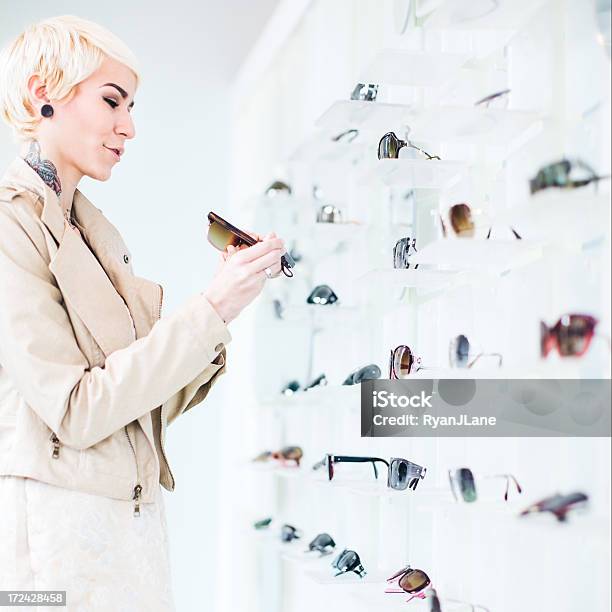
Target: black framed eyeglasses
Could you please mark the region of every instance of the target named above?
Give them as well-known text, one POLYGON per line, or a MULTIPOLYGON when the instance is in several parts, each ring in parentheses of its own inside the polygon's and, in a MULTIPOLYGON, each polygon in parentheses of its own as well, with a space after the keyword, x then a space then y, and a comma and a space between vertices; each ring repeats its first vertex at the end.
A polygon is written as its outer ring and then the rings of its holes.
POLYGON ((330 481, 334 478, 335 470, 334 466, 340 463, 371 463, 374 471, 375 478, 378 479, 378 470, 377 463, 383 463, 387 469, 387 486, 392 489, 397 490, 405 490, 408 488, 415 490, 420 480, 424 479, 427 470, 423 467, 403 458, 393 458, 389 461, 382 458, 376 457, 346 456, 342 455, 326 454, 324 458, 313 466, 313 470, 317 470, 323 468, 327 468, 328 480, 330 481))
POLYGON ((569 159, 565 158, 557 162, 552 163, 540 169, 534 178, 530 180, 530 190, 532 195, 545 189, 552 188, 570 189, 582 187, 593 183, 597 183, 601 180, 610 178, 610 175, 599 175, 587 164, 579 159, 569 159))
POLYGON ((413 149, 420 153, 426 160, 440 160, 441 158, 436 155, 431 155, 419 147, 415 145, 409 140, 402 140, 393 132, 387 132, 380 140, 378 146, 378 159, 398 159, 400 150, 405 147, 413 149))
POLYGON ((344 549, 332 563, 331 566, 339 571, 333 577, 337 577, 345 573, 354 572, 362 579, 367 573, 363 566, 359 556, 356 551, 344 549))
POLYGON ((472 368, 477 361, 483 357, 495 357, 498 361, 498 367, 502 367, 503 358, 500 353, 491 353, 479 352, 474 357, 469 340, 464 334, 460 334, 450 341, 449 348, 449 363, 451 367, 462 368, 472 368))
POLYGON ((343 383, 343 385, 355 385, 360 383, 365 380, 372 380, 379 379, 381 375, 381 369, 375 364, 369 364, 349 374, 343 383))
MULTIPOLYGON (((395 245, 393 251, 393 267, 397 269, 410 269, 410 264, 409 259, 412 254, 417 252, 416 245, 416 238, 405 237, 398 240, 395 245)), ((414 269, 417 269, 419 264, 414 265, 414 269)))
POLYGON ((319 285, 314 288, 310 294, 307 299, 307 303, 311 304, 324 305, 330 305, 335 303, 338 301, 338 297, 334 291, 327 285, 319 285))
MULTIPOLYGON (((470 468, 463 467, 455 470, 449 470, 448 473, 451 490, 456 501, 459 501, 460 498, 467 503, 474 503, 477 499, 477 493, 474 475, 470 468)), ((508 501, 511 481, 514 485, 518 494, 522 494, 522 489, 515 476, 509 474, 501 474, 487 475, 480 477, 485 479, 496 478, 503 478, 506 482, 506 487, 503 500, 508 501)))
POLYGON ((320 556, 325 556, 331 554, 335 548, 336 544, 333 539, 329 534, 325 533, 318 534, 309 544, 308 549, 304 552, 311 552, 316 551, 320 553, 320 556))

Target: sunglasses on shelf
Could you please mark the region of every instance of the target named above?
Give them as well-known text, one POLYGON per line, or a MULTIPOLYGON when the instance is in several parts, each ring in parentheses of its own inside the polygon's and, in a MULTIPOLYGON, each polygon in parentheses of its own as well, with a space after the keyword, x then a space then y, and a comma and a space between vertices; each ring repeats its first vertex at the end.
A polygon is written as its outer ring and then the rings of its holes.
POLYGON ((321 374, 304 387, 304 391, 307 391, 315 387, 328 385, 328 381, 325 374, 321 374))
POLYGON ((470 342, 465 335, 460 334, 449 343, 449 362, 451 367, 462 368, 471 368, 481 357, 494 357, 498 359, 498 367, 501 367, 503 359, 501 353, 490 353, 480 352, 471 358, 470 342))
MULTIPOLYGON (((398 240, 395 245, 393 251, 393 267, 397 269, 409 269, 410 267, 409 258, 412 254, 417 252, 416 245, 416 238, 405 237, 398 240)), ((417 269, 419 264, 415 264, 414 268, 417 269)))
POLYGON ((354 572, 362 579, 367 573, 363 566, 359 556, 355 551, 344 549, 332 563, 331 566, 339 571, 333 577, 337 577, 343 574, 354 572))
MULTIPOLYGON (((471 469, 467 468, 461 468, 456 470, 449 470, 448 473, 451 490, 456 501, 462 499, 467 503, 474 503, 477 499, 477 495, 475 479, 471 469)), ((512 474, 500 474, 498 475, 486 475, 481 478, 504 478, 506 481, 506 487, 504 496, 504 500, 507 501, 509 496, 510 482, 513 482, 518 493, 522 494, 522 489, 517 480, 512 474)))
POLYGON ((335 303, 338 301, 338 297, 332 289, 327 285, 319 285, 314 288, 310 294, 307 299, 307 303, 311 304, 324 305, 330 305, 335 303))
POLYGON ((369 364, 349 374, 343 383, 343 385, 355 385, 360 383, 365 380, 372 380, 379 379, 381 374, 380 368, 375 364, 369 364))
POLYGON ((342 214, 340 209, 334 206, 330 205, 324 205, 317 211, 316 221, 319 223, 342 223, 342 214))
POLYGON ((255 462, 264 462, 271 459, 278 460, 283 465, 290 461, 294 462, 297 467, 299 467, 303 454, 302 448, 298 446, 286 446, 277 451, 265 451, 261 453, 252 460, 255 462))
POLYGON ((354 129, 349 129, 335 136, 330 139, 334 142, 344 142, 349 143, 356 139, 359 134, 359 130, 352 128, 354 129))
POLYGON ((427 160, 440 160, 441 158, 436 155, 431 155, 408 140, 402 140, 393 132, 387 132, 380 140, 378 146, 378 159, 398 159, 400 150, 403 148, 410 148, 415 150, 423 156, 427 160))
POLYGON ((508 101, 507 98, 512 89, 505 89, 486 96, 480 99, 474 103, 474 106, 481 106, 489 108, 493 102, 497 105, 502 100, 505 106, 508 101))
POLYGON ((309 543, 308 548, 305 552, 311 552, 316 551, 320 553, 320 556, 325 556, 331 554, 336 545, 333 539, 328 533, 322 533, 318 535, 309 543))
MULTIPOLYGON (((444 608, 442 608, 441 601, 435 589, 430 586, 425 592, 425 597, 429 602, 428 612, 444 612, 444 608)), ((460 600, 446 598, 444 600, 453 604, 457 604, 469 607, 470 612, 475 612, 480 609, 483 612, 490 612, 489 609, 483 606, 474 604, 460 600)))
POLYGON ((415 357, 411 349, 406 345, 399 345, 390 351, 389 372, 389 380, 395 380, 408 378, 410 374, 427 369, 437 369, 431 367, 421 366, 421 357, 415 357))
POLYGON ((412 596, 406 601, 410 601, 415 598, 425 599, 425 595, 422 591, 432 582, 427 574, 422 570, 412 568, 408 565, 386 580, 388 584, 397 583, 394 588, 388 587, 384 593, 402 594, 407 593, 412 596))
MULTIPOLYGON (((595 329, 599 321, 593 316, 581 314, 565 314, 551 328, 544 322, 540 321, 540 338, 541 356, 545 359, 554 348, 561 357, 579 357, 585 354, 588 349, 595 334, 595 329)), ((610 344, 609 338, 602 336, 606 341, 610 344)))
POLYGON ((297 529, 293 526, 288 524, 282 526, 280 535, 281 541, 286 542, 290 542, 297 539, 301 539, 301 531, 297 529))
MULTIPOLYGON (((211 211, 208 215, 209 226, 208 231, 208 240, 211 245, 220 251, 226 251, 227 247, 231 245, 238 248, 244 245, 249 246, 255 245, 258 241, 246 233, 232 225, 211 211)), ((292 277, 293 273, 290 269, 294 267, 295 261, 286 251, 281 257, 281 268, 286 277, 292 277)))
POLYGON ((258 530, 262 530, 268 528, 271 523, 273 519, 270 517, 256 521, 253 525, 254 529, 258 530))
POLYGON ((372 101, 376 101, 379 86, 376 84, 369 84, 357 83, 352 92, 350 96, 351 100, 372 101))
POLYGON ((281 394, 288 396, 290 396, 296 393, 300 389, 300 385, 298 381, 294 380, 289 382, 281 389, 281 394))
POLYGON ((264 194, 269 197, 272 198, 282 194, 285 195, 292 195, 292 188, 286 183, 282 181, 275 181, 265 190, 264 194))
POLYGON ((588 502, 588 496, 581 492, 575 492, 567 495, 557 494, 544 499, 530 506, 521 512, 519 516, 524 516, 534 513, 550 512, 556 517, 558 521, 563 522, 567 521, 567 515, 570 511, 578 508, 585 507, 588 502))
POLYGON ((392 458, 389 462, 382 458, 374 457, 344 456, 340 455, 326 454, 324 458, 313 466, 312 470, 316 470, 326 467, 329 481, 333 479, 335 472, 335 465, 342 463, 371 463, 374 471, 375 478, 378 479, 378 472, 377 463, 384 463, 387 469, 387 486, 392 489, 397 490, 405 490, 408 488, 415 490, 420 480, 424 479, 426 474, 426 468, 402 458, 392 458))
POLYGON ((610 175, 597 175, 595 171, 587 164, 579 159, 563 159, 559 161, 545 166, 539 170, 534 178, 530 180, 530 187, 531 195, 549 188, 572 189, 582 187, 610 177, 610 175))
MULTIPOLYGON (((462 238, 472 238, 475 234, 475 224, 472 217, 472 212, 470 206, 464 203, 460 203, 452 206, 449 210, 449 217, 451 226, 455 235, 462 238)), ((446 224, 440 214, 440 219, 443 237, 447 237, 448 234, 446 224)), ((515 238, 519 240, 523 238, 512 226, 510 229, 515 238)), ((492 227, 490 227, 485 239, 490 239, 492 232, 492 227)))

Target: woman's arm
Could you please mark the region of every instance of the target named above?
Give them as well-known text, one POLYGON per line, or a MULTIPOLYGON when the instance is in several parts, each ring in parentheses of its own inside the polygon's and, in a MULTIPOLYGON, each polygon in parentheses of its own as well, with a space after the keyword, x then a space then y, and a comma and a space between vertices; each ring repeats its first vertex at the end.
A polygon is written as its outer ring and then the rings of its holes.
POLYGON ((64 444, 81 449, 92 446, 127 424, 162 404, 209 369, 213 375, 219 368, 211 365, 231 338, 226 325, 203 294, 194 296, 173 314, 158 321, 146 336, 107 356, 104 367, 91 367, 78 345, 61 294, 48 267, 44 234, 33 214, 13 199, 13 203, 0 203, 0 362, 28 404, 64 444))

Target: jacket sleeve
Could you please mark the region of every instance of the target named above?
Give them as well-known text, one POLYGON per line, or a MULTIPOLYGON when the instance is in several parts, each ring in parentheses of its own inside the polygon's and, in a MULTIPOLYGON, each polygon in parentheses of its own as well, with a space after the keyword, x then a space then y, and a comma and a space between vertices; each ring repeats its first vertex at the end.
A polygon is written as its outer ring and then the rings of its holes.
POLYGON ((209 367, 215 367, 219 368, 211 376, 209 372, 205 371, 199 376, 166 402, 164 408, 167 425, 171 424, 176 418, 203 401, 220 376, 226 371, 226 350, 225 347, 209 367))
POLYGON ((188 398, 192 404, 207 381, 210 389, 212 376, 219 373, 219 364, 213 364, 231 337, 226 325, 202 294, 193 296, 171 315, 160 319, 146 336, 107 356, 103 367, 90 367, 76 340, 60 291, 50 270, 43 232, 33 214, 24 207, 13 203, 0 203, 0 362, 27 403, 64 444, 82 450, 94 445, 127 424, 149 412, 178 394, 188 398), (195 395, 185 393, 185 388, 197 382, 201 383, 192 390, 195 395))

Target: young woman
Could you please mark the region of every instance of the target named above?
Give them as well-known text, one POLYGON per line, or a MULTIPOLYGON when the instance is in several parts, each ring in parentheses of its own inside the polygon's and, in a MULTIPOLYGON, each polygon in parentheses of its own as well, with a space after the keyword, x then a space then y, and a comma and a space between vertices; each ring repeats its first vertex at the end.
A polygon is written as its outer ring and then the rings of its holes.
POLYGON ((210 286, 191 298, 170 316, 161 318, 163 287, 133 274, 130 253, 117 230, 76 187, 83 176, 106 182, 135 133, 131 112, 140 76, 132 53, 117 37, 94 23, 66 15, 30 26, 0 53, 0 112, 23 147, 0 181, 0 543, 0 590, 66 590, 67 610, 147 612, 173 610, 165 519, 160 486, 173 491, 175 483, 164 449, 166 425, 204 399, 213 384, 225 370, 226 346, 231 339, 227 326, 261 292, 265 281, 279 273, 283 242, 272 233, 253 246, 239 250, 229 247, 210 286))

